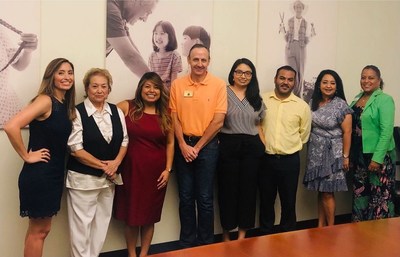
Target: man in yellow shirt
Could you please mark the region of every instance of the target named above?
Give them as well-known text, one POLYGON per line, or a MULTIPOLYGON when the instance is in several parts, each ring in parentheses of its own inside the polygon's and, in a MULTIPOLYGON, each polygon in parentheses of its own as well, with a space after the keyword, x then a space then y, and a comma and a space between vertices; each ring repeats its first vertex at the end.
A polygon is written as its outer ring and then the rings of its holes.
POLYGON ((191 48, 187 59, 192 73, 172 81, 170 96, 170 105, 176 137, 175 167, 177 171, 178 186, 180 199, 179 210, 181 226, 180 243, 182 247, 188 247, 213 243, 214 234, 214 218, 213 199, 214 177, 218 156, 218 141, 216 135, 222 126, 227 110, 227 97, 226 82, 210 74, 207 70, 210 60, 209 49, 203 45, 197 44, 191 48))
POLYGON ((300 158, 299 153, 303 146, 308 140, 311 127, 311 114, 310 107, 301 99, 292 93, 296 79, 296 71, 290 66, 282 66, 277 71, 274 79, 275 87, 274 91, 262 95, 263 100, 267 108, 266 115, 262 125, 266 140, 266 152, 263 158, 259 181, 260 201, 260 228, 261 232, 267 234, 271 233, 275 222, 275 213, 274 206, 277 193, 279 193, 281 204, 281 216, 279 232, 295 230, 296 224, 296 198, 297 188, 300 166, 300 158))

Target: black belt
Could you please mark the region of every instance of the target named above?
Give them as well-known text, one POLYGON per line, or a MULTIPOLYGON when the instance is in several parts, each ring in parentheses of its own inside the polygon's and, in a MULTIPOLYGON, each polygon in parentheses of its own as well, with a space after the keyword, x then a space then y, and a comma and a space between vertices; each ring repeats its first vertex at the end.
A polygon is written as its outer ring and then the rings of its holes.
POLYGON ((184 135, 183 135, 184 139, 187 141, 192 142, 196 142, 200 140, 201 138, 201 136, 184 135))
POLYGON ((267 156, 271 158, 281 159, 284 158, 288 158, 298 154, 298 152, 296 152, 292 154, 270 154, 266 153, 267 156))

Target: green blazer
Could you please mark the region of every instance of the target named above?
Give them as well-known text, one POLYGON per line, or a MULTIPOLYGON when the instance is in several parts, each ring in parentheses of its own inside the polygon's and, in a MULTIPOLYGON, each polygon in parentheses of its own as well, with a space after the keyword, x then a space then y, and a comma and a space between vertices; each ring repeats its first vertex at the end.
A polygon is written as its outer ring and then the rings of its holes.
MULTIPOLYGON (((378 163, 382 163, 387 152, 391 151, 395 148, 395 144, 393 134, 395 111, 395 105, 392 97, 384 93, 381 89, 377 89, 371 96, 365 106, 361 117, 362 135, 363 153, 373 153, 372 160, 378 163)), ((357 95, 350 105, 350 107, 354 106, 363 94, 362 92, 357 95)))

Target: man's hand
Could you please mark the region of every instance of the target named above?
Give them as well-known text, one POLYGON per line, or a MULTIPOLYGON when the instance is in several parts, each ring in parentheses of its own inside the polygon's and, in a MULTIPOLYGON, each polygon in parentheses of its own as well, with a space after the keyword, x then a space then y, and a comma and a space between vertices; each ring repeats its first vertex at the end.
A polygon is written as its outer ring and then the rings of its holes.
POLYGON ((180 147, 182 155, 186 161, 187 162, 191 162, 195 160, 198 156, 198 151, 193 147, 186 144, 182 144, 184 145, 180 145, 180 147))

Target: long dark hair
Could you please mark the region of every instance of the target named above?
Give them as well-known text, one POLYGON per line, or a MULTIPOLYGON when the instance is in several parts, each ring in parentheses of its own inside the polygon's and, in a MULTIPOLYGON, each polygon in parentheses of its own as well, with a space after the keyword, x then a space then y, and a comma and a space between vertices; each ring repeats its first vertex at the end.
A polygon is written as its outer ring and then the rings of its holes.
POLYGON ((262 99, 260 95, 259 85, 257 77, 256 69, 254 65, 249 59, 245 58, 240 58, 235 61, 230 71, 228 78, 230 85, 234 85, 234 73, 237 67, 241 64, 245 64, 245 65, 249 66, 252 71, 252 76, 248 86, 247 87, 245 95, 250 104, 254 109, 255 111, 259 111, 262 105, 262 99))
POLYGON ((165 134, 172 129, 172 120, 168 110, 169 92, 167 88, 164 85, 162 80, 158 74, 154 72, 146 72, 141 78, 138 84, 133 102, 134 108, 131 109, 128 114, 131 120, 134 122, 138 120, 143 116, 144 108, 144 102, 142 96, 142 92, 144 84, 148 81, 150 81, 160 89, 160 97, 156 103, 156 111, 159 117, 160 125, 163 132, 165 134))
POLYGON ((322 100, 322 94, 320 86, 321 86, 322 79, 326 74, 330 75, 335 79, 336 85, 336 89, 335 96, 336 96, 346 101, 345 95, 344 92, 342 80, 338 74, 335 71, 327 69, 322 71, 321 71, 316 80, 314 89, 313 94, 311 98, 312 100, 311 109, 312 111, 316 111, 319 107, 319 105, 322 100))

